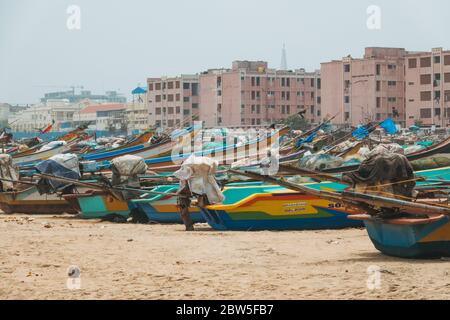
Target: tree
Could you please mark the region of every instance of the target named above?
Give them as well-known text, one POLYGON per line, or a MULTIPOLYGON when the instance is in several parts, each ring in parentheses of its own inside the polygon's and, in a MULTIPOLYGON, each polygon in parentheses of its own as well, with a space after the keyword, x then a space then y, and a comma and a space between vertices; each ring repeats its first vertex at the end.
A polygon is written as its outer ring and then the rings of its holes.
POLYGON ((305 131, 309 129, 310 127, 310 123, 303 117, 299 114, 295 114, 295 115, 290 116, 283 121, 284 124, 288 126, 293 130, 300 130, 305 131))

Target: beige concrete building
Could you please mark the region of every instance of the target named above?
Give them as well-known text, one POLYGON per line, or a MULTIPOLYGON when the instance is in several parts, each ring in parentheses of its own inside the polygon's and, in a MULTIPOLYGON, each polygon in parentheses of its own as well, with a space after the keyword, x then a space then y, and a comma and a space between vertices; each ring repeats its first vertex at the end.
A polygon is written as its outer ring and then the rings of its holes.
POLYGON ((163 128, 172 128, 180 126, 187 126, 192 124, 194 120, 198 119, 199 109, 199 79, 198 75, 183 75, 176 77, 147 78, 147 107, 149 114, 149 125, 163 128))
POLYGON ((368 121, 376 121, 391 117, 401 125, 405 125, 405 96, 404 79, 405 49, 397 48, 383 48, 371 47, 365 49, 365 54, 363 58, 353 58, 349 56, 342 59, 321 64, 322 92, 322 117, 338 115, 334 121, 335 124, 355 126, 368 121))
POLYGON ((147 103, 148 99, 147 96, 147 92, 145 88, 137 87, 132 92, 132 101, 126 104, 126 110, 127 130, 129 134, 131 134, 144 131, 149 128, 149 112, 147 103))
POLYGON ((428 52, 410 52, 406 57, 405 75, 406 91, 406 122, 407 126, 417 123, 426 126, 436 125, 442 127, 448 127, 450 123, 450 51, 445 51, 441 48, 436 48, 428 52))
POLYGON ((266 61, 233 61, 231 69, 212 69, 200 74, 200 118, 206 127, 225 126, 254 126, 269 125, 275 122, 286 118, 304 110, 305 118, 314 123, 319 120, 321 113, 321 96, 320 92, 321 82, 319 72, 308 73, 303 69, 292 71, 269 69, 266 61))

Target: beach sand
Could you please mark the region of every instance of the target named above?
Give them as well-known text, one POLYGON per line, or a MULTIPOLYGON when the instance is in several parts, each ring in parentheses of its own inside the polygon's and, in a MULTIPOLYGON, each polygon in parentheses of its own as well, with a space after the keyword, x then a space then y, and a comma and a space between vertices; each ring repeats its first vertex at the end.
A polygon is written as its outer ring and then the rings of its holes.
POLYGON ((353 229, 330 231, 267 232, 219 232, 211 230, 208 225, 196 225, 196 232, 186 233, 182 225, 151 225, 115 224, 106 222, 81 220, 68 216, 33 216, 0 214, 0 299, 393 299, 450 299, 450 259, 428 260, 406 260, 384 256, 375 249, 363 229, 353 229), (81 272, 81 289, 69 290, 66 284, 69 265, 77 265, 81 272), (381 269, 379 289, 368 290, 368 269, 372 265, 381 269))

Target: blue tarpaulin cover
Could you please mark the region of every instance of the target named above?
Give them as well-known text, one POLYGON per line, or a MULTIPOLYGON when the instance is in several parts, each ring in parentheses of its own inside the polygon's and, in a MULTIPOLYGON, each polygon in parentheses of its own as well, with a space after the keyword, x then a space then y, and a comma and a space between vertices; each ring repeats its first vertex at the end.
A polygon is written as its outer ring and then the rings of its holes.
POLYGON ((380 123, 380 127, 384 129, 387 134, 395 134, 397 131, 397 127, 396 129, 395 123, 391 118, 387 118, 387 119, 380 123))

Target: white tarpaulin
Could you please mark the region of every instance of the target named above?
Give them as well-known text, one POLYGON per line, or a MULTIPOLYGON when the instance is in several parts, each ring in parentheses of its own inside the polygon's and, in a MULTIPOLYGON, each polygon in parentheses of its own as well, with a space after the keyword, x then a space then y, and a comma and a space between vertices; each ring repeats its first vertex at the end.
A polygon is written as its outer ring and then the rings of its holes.
MULTIPOLYGON (((18 179, 18 173, 15 166, 14 167, 11 155, 7 154, 0 154, 0 177, 3 178, 10 180, 17 181, 18 179)), ((0 181, 0 185, 2 186, 3 191, 12 190, 13 188, 13 183, 8 181, 0 181)))
POLYGON ((50 150, 60 146, 66 145, 68 143, 64 141, 52 141, 50 142, 38 150, 38 152, 40 152, 50 150))
POLYGON ((126 181, 131 184, 131 178, 135 178, 139 174, 146 174, 147 166, 143 158, 138 156, 132 155, 125 155, 120 157, 114 158, 111 162, 111 168, 113 172, 113 185, 121 184, 126 181))
POLYGON ((174 173, 174 176, 180 179, 180 190, 188 183, 191 192, 198 195, 206 195, 210 204, 220 203, 225 199, 215 179, 215 175, 218 165, 217 161, 207 157, 196 157, 195 155, 191 155, 187 160, 185 160, 180 169, 174 173))
POLYGON ((50 157, 49 160, 52 160, 63 166, 68 169, 77 173, 81 176, 81 174, 79 168, 79 163, 78 158, 76 154, 72 154, 68 153, 70 154, 60 154, 50 157))

